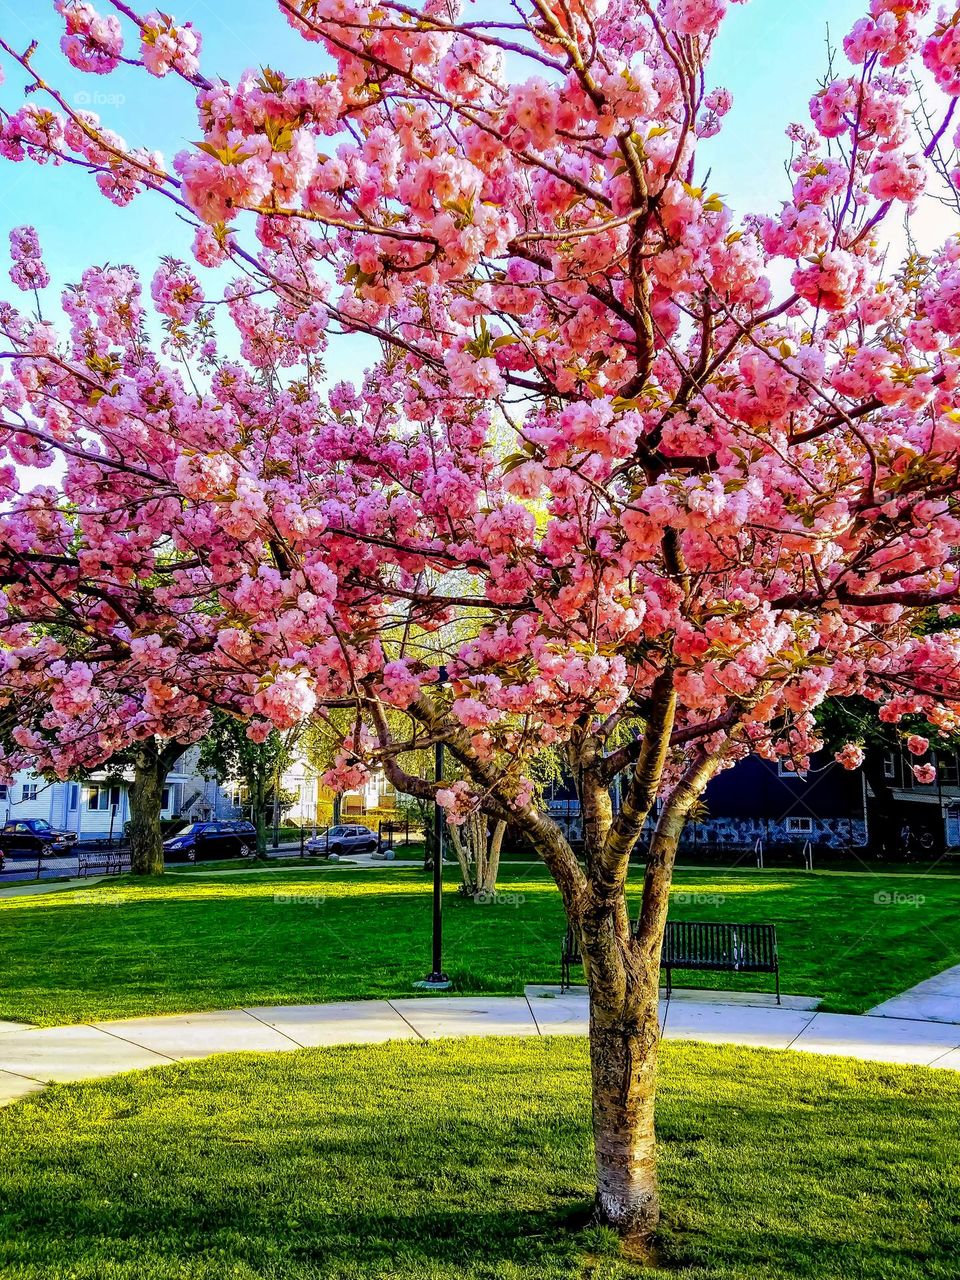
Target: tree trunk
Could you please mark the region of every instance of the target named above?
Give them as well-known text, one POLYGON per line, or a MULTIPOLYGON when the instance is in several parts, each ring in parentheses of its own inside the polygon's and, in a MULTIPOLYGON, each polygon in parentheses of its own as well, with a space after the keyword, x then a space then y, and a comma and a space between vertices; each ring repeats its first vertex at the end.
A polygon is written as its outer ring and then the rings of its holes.
POLYGON ((134 752, 134 779, 129 791, 131 815, 130 823, 131 871, 139 875, 163 875, 164 863, 160 822, 162 791, 167 772, 167 766, 155 738, 149 738, 138 744, 134 752))
MULTIPOLYGON (((590 895, 578 922, 590 998, 590 1045, 596 1174, 595 1220, 618 1231, 628 1252, 648 1260, 659 1216, 654 1112, 659 1041, 659 976, 671 881, 680 837, 687 816, 718 767, 719 757, 696 756, 664 802, 651 842, 640 913, 635 932, 631 929, 625 894, 626 862, 622 862, 611 880, 596 853, 591 856, 590 895)), ((588 788, 584 792, 587 839, 604 837, 609 828, 606 792, 588 788)))
POLYGON ((463 892, 472 896, 475 891, 475 887, 472 874, 468 849, 466 848, 460 832, 455 825, 448 825, 448 833, 456 854, 460 868, 463 892))
POLYGON ((591 989, 590 1044, 593 1125, 596 1172, 595 1220, 616 1230, 632 1250, 646 1254, 659 1220, 659 1204, 654 1116, 656 1073, 660 1033, 658 1019, 658 983, 654 988, 623 1004, 619 1014, 611 1015, 607 1006, 608 991, 598 998, 591 989))
POLYGON ((504 820, 497 820, 492 834, 482 883, 478 887, 480 892, 490 895, 496 892, 499 866, 502 844, 507 825, 504 820))
POLYGON ((268 835, 266 816, 266 785, 263 775, 258 772, 253 772, 247 776, 248 794, 251 800, 252 819, 256 829, 256 855, 258 859, 267 859, 268 835))

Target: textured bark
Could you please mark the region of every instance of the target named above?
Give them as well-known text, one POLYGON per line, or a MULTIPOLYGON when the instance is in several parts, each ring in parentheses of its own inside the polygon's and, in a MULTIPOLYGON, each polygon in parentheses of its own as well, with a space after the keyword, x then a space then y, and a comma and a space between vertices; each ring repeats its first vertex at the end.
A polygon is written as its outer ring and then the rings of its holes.
POLYGON ((253 769, 247 776, 248 795, 251 801, 252 819, 256 829, 256 853, 258 860, 267 858, 268 838, 267 811, 267 783, 262 770, 253 769))
POLYGON ((656 982, 651 990, 639 992, 625 1004, 620 1014, 611 1016, 600 1003, 591 1000, 590 1049, 596 1176, 595 1219, 611 1227, 640 1250, 646 1249, 660 1219, 654 1115, 656 1074, 659 1040, 656 982))
POLYGON ((495 893, 503 835, 507 823, 498 819, 491 834, 487 816, 479 811, 470 816, 462 825, 448 824, 447 831, 457 857, 461 872, 462 890, 465 895, 482 899, 495 893))
MULTIPOLYGON (((636 937, 632 937, 621 876, 598 855, 588 859, 595 869, 579 926, 590 1000, 590 1043, 596 1176, 595 1220, 618 1231, 633 1252, 648 1254, 659 1217, 655 1126, 656 1073, 660 1034, 658 1011, 660 963, 672 874, 681 833, 688 814, 719 765, 719 757, 696 756, 665 800, 652 840, 636 937)), ((606 806, 586 786, 583 797, 602 830, 606 806)))
POLYGON ((448 829, 449 838, 454 848, 460 867, 463 891, 470 896, 474 891, 474 884, 469 853, 459 830, 455 825, 450 825, 448 829))
POLYGON ((505 821, 499 819, 495 824, 491 837, 483 879, 479 886, 479 890, 486 894, 491 894, 496 892, 502 844, 507 825, 505 821))
POLYGON ((155 738, 148 738, 136 746, 133 755, 134 777, 129 792, 131 816, 129 825, 132 873, 139 875, 161 875, 164 871, 164 862, 160 821, 162 790, 169 765, 155 738))

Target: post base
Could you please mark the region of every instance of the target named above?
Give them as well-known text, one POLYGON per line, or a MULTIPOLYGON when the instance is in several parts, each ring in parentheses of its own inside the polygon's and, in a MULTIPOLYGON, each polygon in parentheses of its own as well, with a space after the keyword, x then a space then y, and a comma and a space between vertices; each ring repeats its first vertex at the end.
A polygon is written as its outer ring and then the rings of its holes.
POLYGON ((438 973, 434 972, 427 976, 422 980, 413 983, 413 987, 417 989, 432 990, 446 990, 452 988, 452 982, 445 973, 438 973))

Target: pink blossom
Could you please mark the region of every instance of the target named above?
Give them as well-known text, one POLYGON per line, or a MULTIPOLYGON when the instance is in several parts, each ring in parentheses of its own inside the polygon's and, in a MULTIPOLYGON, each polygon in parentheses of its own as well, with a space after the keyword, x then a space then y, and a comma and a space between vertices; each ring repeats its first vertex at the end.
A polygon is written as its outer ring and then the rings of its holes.
POLYGON ((281 669, 273 679, 254 696, 253 704, 257 711, 277 728, 283 730, 296 727, 308 717, 316 705, 317 695, 305 672, 292 669, 281 669))
POLYGON ((10 278, 17 287, 24 291, 42 290, 50 283, 50 278, 43 261, 37 231, 32 226, 21 226, 13 229, 10 233, 11 256, 13 263, 10 272, 10 278))
POLYGON ((477 807, 478 798, 472 790, 469 784, 461 780, 454 782, 452 786, 439 788, 436 793, 437 804, 444 810, 447 822, 453 826, 462 825, 477 807))
POLYGON ((846 743, 835 755, 835 760, 847 770, 855 770, 863 764, 864 758, 864 752, 862 746, 856 743, 846 743))
POLYGON ((114 15, 100 16, 92 5, 82 0, 56 0, 55 8, 65 19, 66 33, 61 40, 61 48, 71 63, 80 70, 97 74, 107 74, 119 65, 123 44, 119 19, 114 15))
POLYGON ((926 184, 926 169, 921 159, 890 152, 878 155, 871 163, 869 170, 871 174, 870 191, 879 200, 898 200, 911 205, 922 193, 926 184))
POLYGON ((151 74, 161 77, 173 69, 189 79, 199 71, 199 57, 201 45, 201 37, 188 22, 179 27, 166 15, 156 12, 147 15, 141 31, 141 56, 144 65, 151 74))

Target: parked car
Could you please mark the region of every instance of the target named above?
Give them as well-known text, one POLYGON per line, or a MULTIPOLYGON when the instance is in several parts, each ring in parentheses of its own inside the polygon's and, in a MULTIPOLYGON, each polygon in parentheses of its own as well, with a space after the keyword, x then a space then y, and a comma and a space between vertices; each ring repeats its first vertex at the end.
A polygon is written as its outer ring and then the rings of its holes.
POLYGON ((7 821, 0 830, 0 855, 42 856, 62 855, 71 851, 77 840, 77 833, 54 829, 48 821, 38 818, 26 818, 7 821))
POLYGON ((252 856, 256 850, 256 830, 252 823, 239 821, 208 821, 189 824, 163 843, 165 860, 173 862, 190 862, 252 856))
POLYGON ((369 828, 361 825, 340 825, 329 828, 327 831, 310 838, 305 845, 306 852, 323 855, 335 853, 339 856, 344 854, 372 852, 376 851, 379 843, 377 834, 369 828))

